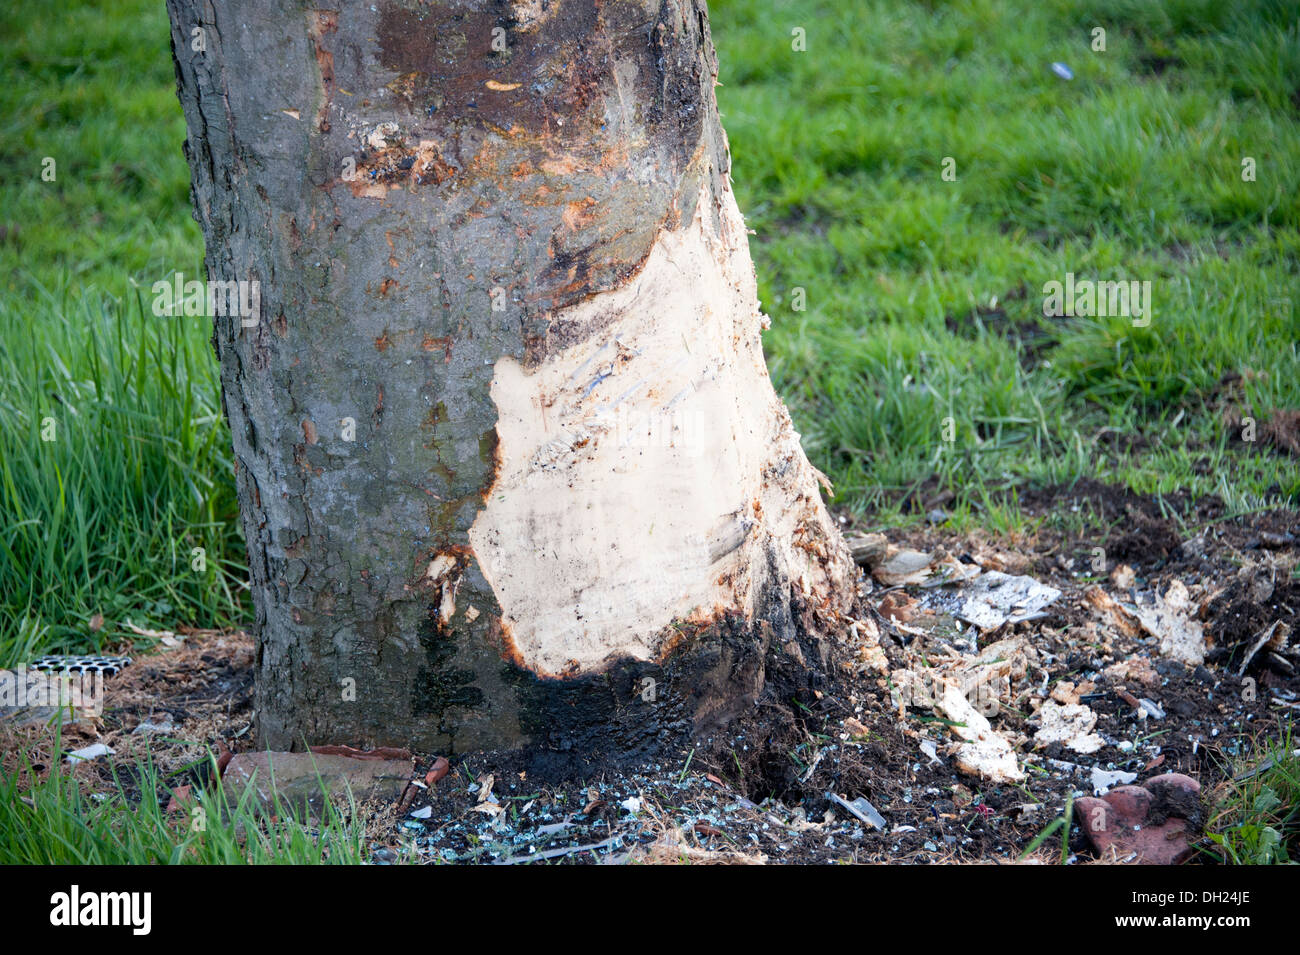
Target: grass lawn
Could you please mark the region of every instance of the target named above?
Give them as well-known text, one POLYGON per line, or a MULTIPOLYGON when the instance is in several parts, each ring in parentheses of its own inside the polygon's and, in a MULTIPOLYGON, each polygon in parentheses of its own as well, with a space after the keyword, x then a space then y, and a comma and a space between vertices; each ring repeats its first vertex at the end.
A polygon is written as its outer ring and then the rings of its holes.
POLYGON ((775 319, 767 343, 772 369, 814 459, 834 478, 843 505, 877 519, 900 491, 933 475, 963 501, 980 502, 1018 484, 1095 477, 1146 492, 1216 493, 1236 510, 1300 493, 1296 460, 1238 445, 1222 419, 1218 384, 1226 373, 1241 375, 1239 407, 1256 418, 1299 403, 1300 22, 1291 3, 1139 2, 788 3, 724 0, 711 6, 721 61, 719 100, 733 149, 736 189, 751 226, 762 300, 775 319), (1145 328, 1124 317, 1044 318, 1043 286, 1067 276, 1150 281, 1154 308, 1145 328), (791 30, 804 28, 807 52, 792 52, 791 30), (1105 52, 1091 50, 1096 26, 1105 28, 1105 52), (1255 182, 1241 179, 1245 157, 1255 159, 1255 182), (805 311, 794 311, 794 288, 804 288, 805 311), (1053 61, 1068 65, 1072 81, 1052 73, 1053 61), (942 178, 948 156, 957 181, 942 178))
MULTIPOLYGON (((954 528, 1024 529, 1016 491, 1090 477, 1146 494, 1218 495, 1233 514, 1300 500, 1300 465, 1266 440, 1272 413, 1300 407, 1300 19, 1288 0, 966 0, 954 3, 808 0, 716 0, 709 6, 720 62, 718 97, 733 151, 735 188, 751 229, 761 300, 774 321, 765 341, 771 369, 815 463, 833 479, 837 505, 872 527, 918 520, 912 501, 942 494, 954 528), (1150 283, 1147 315, 1045 315, 1045 285, 1072 280, 1150 283)), ((130 629, 248 625, 243 549, 208 319, 155 318, 147 307, 154 280, 202 274, 202 238, 193 220, 163 4, 141 0, 34 2, 0 8, 0 449, 0 667, 43 653, 104 649, 134 638, 130 629)), ((175 847, 151 830, 114 851, 113 804, 95 810, 104 858, 166 859, 175 847)), ((0 779, 0 836, 17 832, 15 797, 0 779)), ((45 828, 59 831, 70 796, 54 791, 45 828)), ((1277 770, 1294 793, 1294 761, 1277 770)), ((1281 783, 1253 782, 1250 799, 1281 783)))
POLYGON ((108 792, 87 793, 77 779, 56 771, 42 776, 35 772, 0 773, 0 859, 6 865, 300 864, 357 864, 365 859, 361 827, 349 823, 356 817, 356 805, 325 803, 320 819, 312 819, 298 806, 276 804, 278 822, 268 823, 248 792, 237 801, 226 799, 219 785, 204 791, 201 803, 146 760, 127 769, 108 792), (176 815, 167 812, 162 802, 140 796, 150 792, 164 794, 175 793, 184 806, 176 815))

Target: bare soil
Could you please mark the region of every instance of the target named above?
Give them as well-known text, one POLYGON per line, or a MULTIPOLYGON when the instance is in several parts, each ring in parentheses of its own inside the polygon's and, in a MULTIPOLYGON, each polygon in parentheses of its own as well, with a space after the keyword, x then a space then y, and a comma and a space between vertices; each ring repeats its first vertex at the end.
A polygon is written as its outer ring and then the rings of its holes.
MULTIPOLYGON (((1239 677, 1249 645, 1276 620, 1292 627, 1300 616, 1300 514, 1282 509, 1229 519, 1216 499, 1151 499, 1092 482, 1023 493, 1021 507, 1042 520, 1024 537, 957 536, 931 527, 891 531, 890 543, 1021 572, 1063 591, 1044 617, 978 635, 979 647, 1015 633, 1027 634, 1040 659, 1007 696, 993 726, 1015 744, 1027 774, 1022 784, 996 784, 958 772, 945 752, 952 740, 943 721, 918 708, 899 710, 886 674, 857 666, 848 654, 821 688, 769 671, 769 698, 716 737, 633 770, 610 770, 581 780, 545 778, 518 752, 451 756, 449 774, 375 809, 367 829, 376 862, 893 862, 1013 862, 1075 796, 1092 793, 1092 769, 1134 772, 1138 782, 1169 771, 1199 779, 1204 802, 1195 823, 1213 827, 1216 790, 1252 756, 1287 733, 1300 697, 1295 655, 1258 653, 1239 677), (1096 585, 1117 601, 1164 589, 1177 579, 1191 591, 1210 646, 1202 666, 1162 658, 1147 633, 1102 622, 1085 594, 1096 585), (1105 746, 1088 756, 1059 745, 1033 749, 1033 709, 1064 681, 1082 685, 1105 746), (886 821, 882 831, 868 826, 829 800, 865 797, 886 821), (1129 567, 1107 576, 1093 571, 1096 548, 1104 550, 1108 568, 1129 567), (1146 715, 1133 705, 1137 698, 1153 701, 1164 716, 1146 715), (935 759, 921 751, 923 741, 934 743, 935 759)), ((148 749, 173 787, 211 783, 211 753, 251 749, 252 641, 243 634, 195 633, 181 647, 144 656, 109 682, 103 722, 72 730, 64 750, 98 738, 118 750, 117 762, 148 749), (134 733, 145 722, 174 724, 169 732, 134 733)), ((876 616, 881 646, 892 668, 961 636, 949 620, 930 610, 925 589, 876 586, 865 599, 897 617, 876 616)), ((11 771, 21 750, 45 773, 53 760, 46 739, 29 731, 3 746, 11 771)), ((110 763, 98 760, 73 770, 93 785, 112 783, 110 763)), ((1085 862, 1094 857, 1076 829, 1067 847, 1070 858, 1085 862)), ((440 753, 417 754, 413 778, 422 782, 440 753)), ((1059 836, 1038 850, 1038 858, 1060 858, 1059 836)))

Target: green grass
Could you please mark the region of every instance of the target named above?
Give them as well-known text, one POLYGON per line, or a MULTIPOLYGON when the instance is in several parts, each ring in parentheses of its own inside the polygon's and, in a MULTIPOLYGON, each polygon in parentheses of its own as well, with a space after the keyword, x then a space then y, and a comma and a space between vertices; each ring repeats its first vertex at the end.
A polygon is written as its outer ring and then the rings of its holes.
MULTIPOLYGON (((1149 492, 1217 493, 1237 512, 1300 496, 1300 468, 1270 448, 1233 443, 1217 384, 1227 372, 1243 375, 1230 405, 1262 421, 1274 409, 1300 406, 1300 108, 1300 29, 1291 3, 1176 0, 1163 4, 1090 0, 834 3, 829 0, 715 0, 710 10, 721 64, 719 99, 733 150, 736 191, 751 226, 761 295, 774 323, 765 341, 771 368, 814 460, 836 482, 839 504, 879 524, 911 519, 898 508, 906 490, 927 481, 957 495, 947 507, 955 526, 1019 529, 1018 487, 1090 476, 1149 492), (1044 318, 1042 286, 1073 271, 1079 278, 1151 280, 1156 310, 1149 328, 1125 319, 1044 318), (1093 26, 1106 28, 1106 52, 1089 49, 1093 26), (1256 159, 1257 181, 1241 181, 1242 157, 1256 159), (806 30, 808 52, 791 50, 792 28, 806 30), (1058 59, 1075 71, 1069 82, 1049 70, 1058 59), (942 180, 945 156, 956 161, 956 182, 942 180), (796 286, 805 290, 807 310, 792 310, 796 286), (1107 428, 1133 441, 1104 442, 1107 428)), ((0 666, 46 651, 96 648, 127 640, 126 620, 151 629, 247 623, 244 558, 208 320, 154 317, 146 307, 151 283, 174 273, 201 274, 202 238, 192 220, 164 11, 159 3, 55 4, 46 0, 0 10, 0 517, 0 666), (56 159, 57 179, 42 180, 43 158, 56 159), (193 548, 204 548, 207 569, 192 569, 193 548)))
POLYGON ((1217 493, 1236 511, 1300 495, 1300 468, 1271 450, 1235 446, 1214 402, 1214 387, 1228 371, 1245 375, 1239 408, 1260 420, 1273 409, 1300 405, 1300 235, 1300 24, 1291 4, 994 2, 839 4, 814 0, 714 0, 711 14, 721 62, 719 100, 732 146, 737 195, 751 225, 761 296, 775 321, 766 342, 773 374, 816 461, 834 479, 842 503, 880 523, 907 488, 930 478, 982 512, 998 493, 1026 482, 1062 482, 1088 475, 1148 492, 1217 493), (1134 328, 1129 319, 1044 318, 1042 286, 1071 272, 1079 278, 1150 280, 1156 309, 1150 327, 1134 328), (1141 452, 1119 453, 1098 444, 1103 428, 1143 438, 1141 452), (1092 27, 1106 28, 1106 52, 1090 50, 1092 27), (1076 77, 1068 83, 1050 72, 1052 61, 1067 62, 1076 77), (1256 182, 1241 181, 1242 157, 1256 159, 1256 182), (806 30, 808 52, 791 51, 794 27, 806 30), (956 182, 941 178, 945 156, 955 160, 956 182), (806 290, 806 311, 793 310, 795 287, 806 290), (1157 77, 1153 57, 1171 61, 1157 77))
POLYGON ((1237 779, 1229 783, 1219 795, 1207 837, 1211 845, 1204 852, 1212 860, 1230 864, 1273 864, 1300 863, 1300 761, 1293 738, 1288 732, 1282 740, 1254 755, 1238 767, 1237 779))
POLYGON ((230 450, 206 319, 156 318, 149 309, 151 283, 176 271, 198 276, 202 262, 201 235, 189 216, 188 175, 181 149, 185 128, 174 93, 165 17, 161 4, 67 5, 40 3, 0 10, 0 123, 0 223, 5 230, 0 252, 0 477, 0 666, 15 664, 37 652, 96 649, 131 638, 125 622, 157 630, 184 625, 221 626, 245 620, 247 612, 237 599, 239 582, 245 579, 230 450), (42 179, 42 160, 55 159, 55 180, 42 179), (88 626, 97 613, 106 621, 98 632, 88 626), (202 571, 195 570, 195 548, 203 548, 202 571))
POLYGON ((115 787, 90 789, 58 767, 27 789, 22 786, 20 774, 0 774, 0 864, 148 865, 163 864, 357 864, 366 857, 362 828, 354 823, 358 807, 326 802, 320 820, 311 820, 297 807, 276 804, 274 822, 254 803, 252 786, 237 800, 230 800, 220 786, 193 791, 182 809, 168 814, 166 807, 175 785, 148 760, 122 765, 115 787))

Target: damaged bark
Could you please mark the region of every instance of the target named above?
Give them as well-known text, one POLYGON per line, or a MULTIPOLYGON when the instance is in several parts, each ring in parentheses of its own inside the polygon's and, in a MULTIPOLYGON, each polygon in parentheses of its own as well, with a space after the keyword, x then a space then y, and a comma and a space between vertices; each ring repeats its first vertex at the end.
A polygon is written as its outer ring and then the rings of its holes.
POLYGON ((728 183, 729 157, 713 94, 716 65, 703 1, 378 3, 315 11, 284 0, 168 1, 180 100, 187 120, 195 215, 205 234, 209 280, 260 282, 257 321, 217 316, 214 336, 235 455, 258 638, 256 713, 260 741, 279 749, 322 743, 407 746, 441 752, 527 747, 573 760, 638 756, 722 725, 757 699, 778 656, 816 680, 829 651, 827 637, 855 599, 856 568, 819 498, 818 479, 767 376, 754 278, 743 223, 728 183))

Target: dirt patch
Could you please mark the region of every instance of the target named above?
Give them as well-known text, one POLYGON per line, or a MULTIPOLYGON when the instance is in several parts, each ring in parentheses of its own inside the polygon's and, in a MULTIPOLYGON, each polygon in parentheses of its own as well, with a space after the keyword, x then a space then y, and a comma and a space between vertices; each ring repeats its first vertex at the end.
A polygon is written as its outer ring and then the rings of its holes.
POLYGON ((1057 339, 1032 315, 1023 318, 1009 314, 1005 307, 1008 303, 1026 300, 1030 290, 1028 285, 1022 283, 985 304, 978 304, 966 312, 946 315, 944 321, 949 333, 971 341, 983 330, 1002 338, 1014 347, 1019 361, 1026 370, 1032 370, 1040 364, 1045 353, 1057 344, 1057 339))
POLYGON ((1024 491, 1020 496, 1021 508, 1033 518, 1058 518, 1080 515, 1085 529, 1073 537, 1061 537, 1058 547, 1091 555, 1094 548, 1102 547, 1108 560, 1143 567, 1159 566, 1169 562, 1181 545, 1186 527, 1216 520, 1223 515, 1223 504, 1217 497, 1207 496, 1194 500, 1184 493, 1158 498, 1136 494, 1128 488, 1104 484, 1092 479, 1083 479, 1074 483, 1024 491))
POLYGON ((139 788, 139 775, 132 763, 136 759, 151 758, 165 787, 151 796, 165 806, 174 788, 181 785, 205 786, 214 780, 210 755, 251 746, 254 640, 243 632, 190 631, 178 647, 135 655, 135 662, 104 682, 103 715, 62 726, 59 752, 55 751, 50 730, 43 726, 10 727, 0 720, 0 764, 6 772, 44 776, 61 760, 61 755, 98 741, 115 750, 115 759, 85 761, 68 771, 91 787, 107 791, 119 785, 131 798, 148 798, 139 788))
MULTIPOLYGON (((561 753, 552 763, 518 752, 475 753, 450 759, 450 772, 432 771, 440 753, 418 754, 413 781, 401 799, 374 808, 366 828, 375 862, 548 863, 669 862, 768 863, 1013 861, 1079 795, 1092 795, 1097 774, 1130 773, 1140 782, 1166 772, 1185 773, 1211 793, 1250 755, 1283 736, 1300 702, 1293 648, 1258 654, 1240 677, 1245 652, 1274 622, 1295 620, 1300 607, 1295 511, 1275 511, 1227 520, 1216 500, 1158 502, 1117 489, 1082 483, 1023 495, 1027 508, 1041 513, 1088 504, 1112 527, 1101 539, 1109 555, 1131 555, 1131 569, 1098 576, 1090 565, 1092 541, 1047 529, 1012 540, 918 528, 888 532, 891 542, 1028 573, 1062 592, 1041 617, 978 633, 943 613, 942 586, 873 587, 866 601, 907 611, 863 621, 879 633, 876 662, 865 665, 861 641, 849 633, 821 681, 812 681, 793 653, 767 658, 768 693, 730 725, 679 750, 668 747, 634 765, 587 768, 561 753), (1003 687, 990 722, 1014 746, 1023 781, 995 783, 957 769, 952 722, 900 697, 891 672, 924 659, 936 664, 1008 638, 1022 638, 1034 653, 1003 687), (1144 592, 1164 593, 1175 579, 1185 588, 1208 641, 1205 663, 1193 666, 1160 656, 1156 640, 1128 618, 1099 616, 1097 592, 1122 605, 1144 592), (1035 743, 1048 701, 1076 701, 1095 715, 1099 748, 1086 754, 1060 742, 1035 743), (831 796, 878 814, 881 828, 848 811, 831 796), (1138 545, 1132 522, 1138 520, 1159 545, 1138 545)), ((64 748, 101 738, 119 751, 115 761, 98 760, 72 770, 92 785, 108 786, 145 746, 171 773, 169 784, 210 784, 212 752, 247 750, 253 644, 245 635, 192 636, 181 648, 143 656, 111 682, 103 721, 75 732, 64 748), (142 722, 174 723, 168 733, 136 734, 142 722)), ((10 760, 18 742, 39 756, 38 773, 58 762, 35 736, 5 746, 10 760)), ((1065 851, 1081 862, 1095 858, 1076 826, 1065 851)), ((1164 807, 1199 826, 1204 807, 1164 807)), ((1039 853, 1059 858, 1059 837, 1039 853)))
POLYGON ((1257 574, 1246 573, 1234 578, 1227 588, 1210 602, 1207 608, 1207 616, 1211 623, 1210 632, 1217 646, 1209 658, 1220 662, 1233 672, 1240 672, 1243 667, 1252 674, 1272 669, 1287 674, 1291 665, 1272 650, 1270 644, 1284 643, 1295 621, 1300 620, 1300 583, 1294 580, 1278 581, 1273 573, 1265 571, 1257 574), (1256 646, 1273 624, 1279 622, 1281 627, 1270 635, 1263 646, 1256 646))
POLYGON ((1142 54, 1137 61, 1138 70, 1158 77, 1163 75, 1166 71, 1172 68, 1179 68, 1184 65, 1181 59, 1175 56, 1163 55, 1148 51, 1142 54))
POLYGON ((1261 434, 1268 443, 1279 450, 1295 457, 1300 457, 1300 410, 1288 409, 1280 409, 1271 413, 1261 427, 1261 434))

